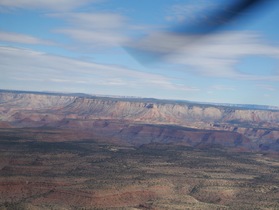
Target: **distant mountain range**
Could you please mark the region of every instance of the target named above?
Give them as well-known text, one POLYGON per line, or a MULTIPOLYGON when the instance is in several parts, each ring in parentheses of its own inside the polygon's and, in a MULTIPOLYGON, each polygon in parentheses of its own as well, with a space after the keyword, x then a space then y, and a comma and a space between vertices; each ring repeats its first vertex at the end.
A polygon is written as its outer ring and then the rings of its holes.
POLYGON ((162 99, 150 98, 146 98, 131 96, 106 95, 98 94, 73 93, 44 91, 30 91, 14 90, 10 90, 0 89, 0 93, 16 93, 29 94, 48 95, 65 96, 69 96, 87 98, 96 98, 109 99, 113 100, 114 99, 127 101, 143 101, 152 103, 158 103, 156 102, 165 103, 176 103, 197 104, 202 105, 217 106, 232 107, 244 109, 263 110, 279 110, 279 106, 260 105, 252 104, 236 104, 224 103, 202 102, 198 102, 186 100, 178 100, 162 99))
POLYGON ((79 93, 64 93, 20 91, 0 90, 0 127, 5 128, 22 128, 26 127, 41 128, 51 128, 68 129, 87 132, 91 132, 101 138, 112 138, 125 144, 140 145, 155 142, 181 144, 193 147, 203 147, 220 146, 237 150, 252 151, 279 151, 279 111, 275 107, 252 105, 213 104, 184 101, 161 100, 146 98, 129 98, 97 96, 79 93))

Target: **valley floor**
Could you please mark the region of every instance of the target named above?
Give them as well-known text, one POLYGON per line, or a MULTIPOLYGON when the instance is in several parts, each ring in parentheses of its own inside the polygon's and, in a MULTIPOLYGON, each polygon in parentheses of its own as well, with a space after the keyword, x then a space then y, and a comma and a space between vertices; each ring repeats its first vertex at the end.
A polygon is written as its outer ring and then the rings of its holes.
POLYGON ((252 153, 239 153, 226 151, 220 148, 204 149, 197 149, 180 145, 156 143, 151 143, 136 147, 117 142, 113 139, 102 139, 91 135, 68 130, 46 129, 21 129, 1 128, 0 133, 0 210, 13 209, 217 209, 279 209, 279 166, 278 155, 274 154, 252 153))

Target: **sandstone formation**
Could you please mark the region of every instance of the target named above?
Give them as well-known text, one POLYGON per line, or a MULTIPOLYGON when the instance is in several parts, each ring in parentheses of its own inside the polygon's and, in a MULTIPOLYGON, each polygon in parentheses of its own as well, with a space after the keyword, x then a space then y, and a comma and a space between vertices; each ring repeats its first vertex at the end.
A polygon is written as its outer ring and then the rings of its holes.
POLYGON ((4 127, 10 126, 15 127, 52 127, 67 128, 83 130, 90 130, 98 135, 103 135, 109 137, 115 137, 135 145, 139 145, 151 142, 165 142, 178 143, 193 146, 216 145, 245 148, 251 150, 268 150, 279 151, 279 110, 270 110, 250 109, 243 107, 237 107, 205 104, 201 104, 190 102, 155 100, 156 99, 139 99, 113 98, 60 94, 23 92, 11 91, 0 91, 0 125, 4 127))

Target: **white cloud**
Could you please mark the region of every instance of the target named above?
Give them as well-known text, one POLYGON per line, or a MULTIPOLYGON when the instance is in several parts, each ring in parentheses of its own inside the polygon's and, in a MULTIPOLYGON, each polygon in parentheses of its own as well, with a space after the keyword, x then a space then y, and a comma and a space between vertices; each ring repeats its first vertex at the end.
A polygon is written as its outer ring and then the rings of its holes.
POLYGON ((178 52, 169 58, 170 61, 181 64, 191 66, 193 70, 205 76, 222 77, 251 80, 279 80, 279 75, 263 76, 241 73, 235 67, 241 58, 248 56, 256 56, 254 55, 273 57, 271 58, 279 59, 279 46, 276 46, 266 43, 256 34, 248 32, 234 32, 226 33, 214 34, 203 38, 198 42, 184 47, 178 52))
POLYGON ((266 90, 272 92, 277 91, 277 87, 276 89, 274 86, 267 84, 260 84, 256 85, 256 86, 264 90, 266 90))
POLYGON ((271 58, 279 59, 279 46, 269 44, 264 41, 258 34, 250 32, 226 32, 202 36, 189 36, 172 33, 152 33, 148 36, 134 43, 130 42, 128 47, 132 48, 135 56, 138 57, 137 52, 148 55, 149 57, 153 56, 154 60, 159 59, 176 64, 185 65, 185 69, 199 75, 215 77, 229 78, 249 80, 279 80, 279 75, 272 75, 262 76, 250 74, 245 74, 238 71, 235 67, 238 63, 240 59, 246 56, 251 56, 255 55, 273 57, 271 58))
POLYGON ((59 29, 55 31, 58 33, 64 34, 78 42, 77 45, 80 44, 80 48, 84 48, 83 44, 86 44, 86 49, 92 48, 91 49, 93 50, 101 48, 119 46, 128 39, 126 38, 120 34, 114 32, 106 31, 99 31, 89 30, 69 28, 67 29, 59 29), (89 46, 87 45, 90 44, 89 46))
POLYGON ((0 30, 0 41, 2 42, 6 42, 19 43, 24 44, 41 45, 53 45, 54 43, 50 41, 42 39, 37 38, 33 36, 22 34, 7 32, 1 32, 0 30))
POLYGON ((68 11, 87 4, 91 2, 96 2, 100 0, 52 0, 1 0, 0 3, 0 7, 4 8, 27 9, 48 9, 56 11, 68 11))
POLYGON ((78 84, 83 85, 90 85, 91 88, 101 86, 111 88, 117 86, 121 86, 128 89, 135 88, 145 88, 147 87, 159 89, 167 89, 189 91, 197 91, 195 89, 173 83, 169 78, 160 75, 142 72, 118 66, 100 64, 63 57, 55 56, 31 50, 22 49, 7 47, 0 47, 0 72, 2 76, 2 79, 9 80, 13 80, 30 81, 31 86, 33 81, 42 82, 46 82, 50 85, 53 83, 59 83, 63 87, 66 83, 70 86, 74 86, 78 84))
POLYGON ((110 30, 115 29, 120 29, 126 26, 126 19, 122 16, 118 14, 110 13, 76 13, 72 12, 70 13, 60 13, 50 14, 47 16, 52 17, 61 18, 68 22, 71 25, 79 28, 88 29, 106 30, 106 29, 110 30))
POLYGON ((86 49, 91 49, 93 50, 103 48, 119 46, 123 43, 128 41, 128 36, 125 35, 125 33, 129 27, 126 19, 122 16, 118 14, 108 13, 59 13, 47 15, 54 18, 59 18, 65 20, 68 24, 68 26, 54 30, 54 32, 66 35, 67 36, 74 40, 77 47, 75 48, 86 49))
POLYGON ((234 91, 237 89, 234 87, 223 85, 215 85, 209 88, 212 88, 210 89, 221 91, 234 91))
POLYGON ((165 88, 163 89, 172 90, 189 91, 198 91, 201 89, 194 87, 186 86, 186 85, 177 83, 173 83, 167 80, 151 80, 150 83, 156 85, 154 86, 159 86, 165 88))

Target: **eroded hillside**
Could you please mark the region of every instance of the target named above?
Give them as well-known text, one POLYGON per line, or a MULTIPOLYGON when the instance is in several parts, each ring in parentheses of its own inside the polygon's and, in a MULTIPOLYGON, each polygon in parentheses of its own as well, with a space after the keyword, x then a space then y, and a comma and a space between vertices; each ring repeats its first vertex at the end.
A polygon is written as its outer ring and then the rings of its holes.
POLYGON ((181 102, 146 99, 128 99, 70 95, 62 94, 37 93, 2 91, 0 94, 0 117, 2 127, 52 127, 67 128, 83 130, 89 130, 97 134, 118 138, 132 144, 139 145, 143 143, 154 142, 174 142, 190 146, 213 145, 236 147, 252 150, 270 150, 279 151, 279 111, 271 110, 247 109, 227 106, 209 105, 186 102, 181 102))

